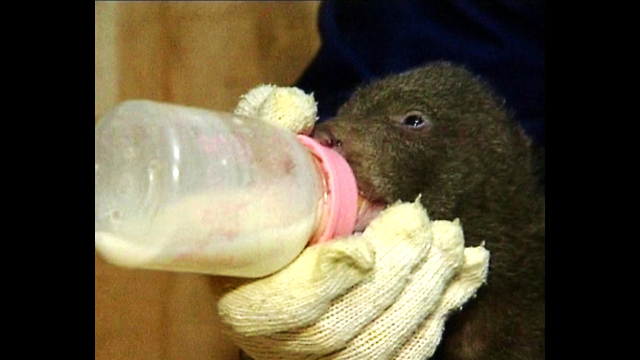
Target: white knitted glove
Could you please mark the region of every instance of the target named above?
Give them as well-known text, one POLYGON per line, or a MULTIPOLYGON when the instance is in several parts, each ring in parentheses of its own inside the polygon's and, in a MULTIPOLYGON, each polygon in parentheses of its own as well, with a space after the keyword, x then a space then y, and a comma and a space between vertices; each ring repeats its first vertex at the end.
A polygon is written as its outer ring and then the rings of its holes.
POLYGON ((317 107, 313 95, 308 95, 298 88, 292 87, 278 87, 274 85, 261 85, 256 87, 241 97, 237 107, 233 112, 237 114, 256 117, 275 125, 286 128, 297 134, 309 135, 313 129, 317 116, 317 107))
POLYGON ((486 279, 489 256, 488 251, 481 247, 464 249, 463 235, 458 221, 430 221, 420 203, 398 203, 384 210, 361 235, 356 235, 309 247, 290 265, 274 275, 238 288, 222 297, 217 305, 222 321, 230 328, 232 337, 246 352, 257 360, 279 359, 423 359, 432 355, 440 339, 446 317, 452 309, 456 309, 469 299, 486 279))
MULTIPOLYGON (((431 356, 439 342, 447 315, 464 304, 486 280, 489 254, 484 247, 464 248, 463 232, 458 221, 431 221, 418 199, 413 203, 397 203, 384 210, 363 233, 308 247, 293 263, 273 275, 243 286, 224 295, 218 303, 218 312, 233 338, 246 352, 257 360, 280 359, 423 359, 431 356)), ((315 103, 312 98, 289 100, 287 96, 300 97, 297 91, 278 91, 274 86, 261 86, 243 98, 235 113, 257 116, 266 108, 261 101, 277 104, 306 104, 307 108, 287 105, 285 111, 275 105, 276 113, 291 115, 275 117, 275 123, 290 129, 308 128, 308 119, 315 119, 315 103), (282 94, 277 102, 268 99, 276 94, 282 94), (294 108, 303 108, 299 116, 295 114, 294 108), (280 117, 288 120, 279 122, 280 117)))

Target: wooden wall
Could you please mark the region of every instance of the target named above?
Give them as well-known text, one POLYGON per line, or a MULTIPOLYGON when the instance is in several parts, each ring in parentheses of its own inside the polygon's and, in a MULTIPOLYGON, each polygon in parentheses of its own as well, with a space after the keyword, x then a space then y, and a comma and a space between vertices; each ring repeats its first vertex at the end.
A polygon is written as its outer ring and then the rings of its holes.
POLYGON ((141 97, 223 110, 233 109, 238 97, 252 87, 265 81, 283 85, 291 85, 312 59, 320 45, 316 22, 318 2, 220 2, 123 3, 119 2, 95 2, 96 116, 100 116, 118 100, 141 97))
MULTIPOLYGON (((316 21, 319 2, 139 2, 95 2, 95 118, 99 118, 120 101, 135 98, 144 98, 228 111, 234 108, 239 96, 258 84, 291 85, 310 62, 320 46, 316 21)), ((95 360, 237 359, 237 349, 221 332, 215 314, 215 297, 220 294, 220 287, 228 280, 197 275, 123 269, 109 265, 95 256, 95 360)))

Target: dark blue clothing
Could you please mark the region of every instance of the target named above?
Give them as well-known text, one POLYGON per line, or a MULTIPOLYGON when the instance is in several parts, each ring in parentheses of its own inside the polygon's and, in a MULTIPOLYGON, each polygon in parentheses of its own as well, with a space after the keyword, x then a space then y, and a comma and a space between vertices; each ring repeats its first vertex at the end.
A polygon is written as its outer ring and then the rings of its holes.
POLYGON ((320 6, 319 23, 322 46, 315 58, 295 85, 308 92, 313 92, 318 103, 320 122, 333 116, 338 107, 344 103, 357 85, 394 73, 398 73, 431 61, 444 60, 463 65, 489 82, 507 102, 507 106, 515 112, 517 118, 536 143, 544 146, 544 1, 404 1, 327 1, 320 6))

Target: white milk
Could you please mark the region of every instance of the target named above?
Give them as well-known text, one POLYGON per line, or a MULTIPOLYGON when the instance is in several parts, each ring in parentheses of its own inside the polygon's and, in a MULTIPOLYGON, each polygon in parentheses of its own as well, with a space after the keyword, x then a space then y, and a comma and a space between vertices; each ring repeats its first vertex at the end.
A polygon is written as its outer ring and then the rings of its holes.
POLYGON ((96 232, 96 249, 110 262, 123 266, 175 271, 204 273, 220 275, 257 277, 271 274, 294 260, 313 235, 319 221, 317 208, 322 204, 301 204, 285 209, 276 208, 276 204, 282 203, 281 197, 300 197, 295 187, 285 183, 265 190, 255 187, 227 193, 207 193, 185 197, 177 203, 167 206, 157 214, 149 229, 145 232, 143 224, 130 222, 121 224, 119 231, 128 239, 122 239, 105 232, 96 232))

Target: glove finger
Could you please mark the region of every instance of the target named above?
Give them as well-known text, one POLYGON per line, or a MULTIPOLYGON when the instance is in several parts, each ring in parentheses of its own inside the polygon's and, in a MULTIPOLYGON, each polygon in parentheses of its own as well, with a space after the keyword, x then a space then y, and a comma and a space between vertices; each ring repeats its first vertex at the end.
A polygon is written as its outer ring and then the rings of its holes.
POLYGON ((363 279, 373 268, 375 255, 373 246, 363 237, 354 236, 309 247, 290 265, 273 275, 243 286, 224 295, 218 302, 218 312, 223 323, 242 336, 264 335, 310 324, 324 313, 332 300, 363 279))
POLYGON ((247 93, 241 96, 237 106, 234 112, 235 114, 255 117, 258 116, 259 109, 267 97, 278 87, 274 85, 261 85, 256 87, 247 93))
POLYGON ((295 133, 302 134, 310 134, 317 119, 317 107, 313 95, 307 95, 300 89, 293 87, 280 87, 274 89, 259 107, 257 117, 269 123, 283 127, 295 133))
POLYGON ((432 357, 441 339, 447 317, 453 309, 458 309, 475 294, 478 288, 486 282, 489 262, 489 252, 483 246, 466 248, 464 252, 464 264, 459 273, 445 291, 439 304, 435 311, 429 316, 408 341, 404 343, 394 359, 411 360, 420 360, 432 357))
POLYGON ((437 248, 448 261, 448 263, 455 267, 455 270, 458 271, 460 266, 464 265, 464 254, 465 250, 464 245, 464 238, 463 231, 458 218, 453 221, 439 220, 434 220, 432 224, 433 240, 432 248, 437 248))

